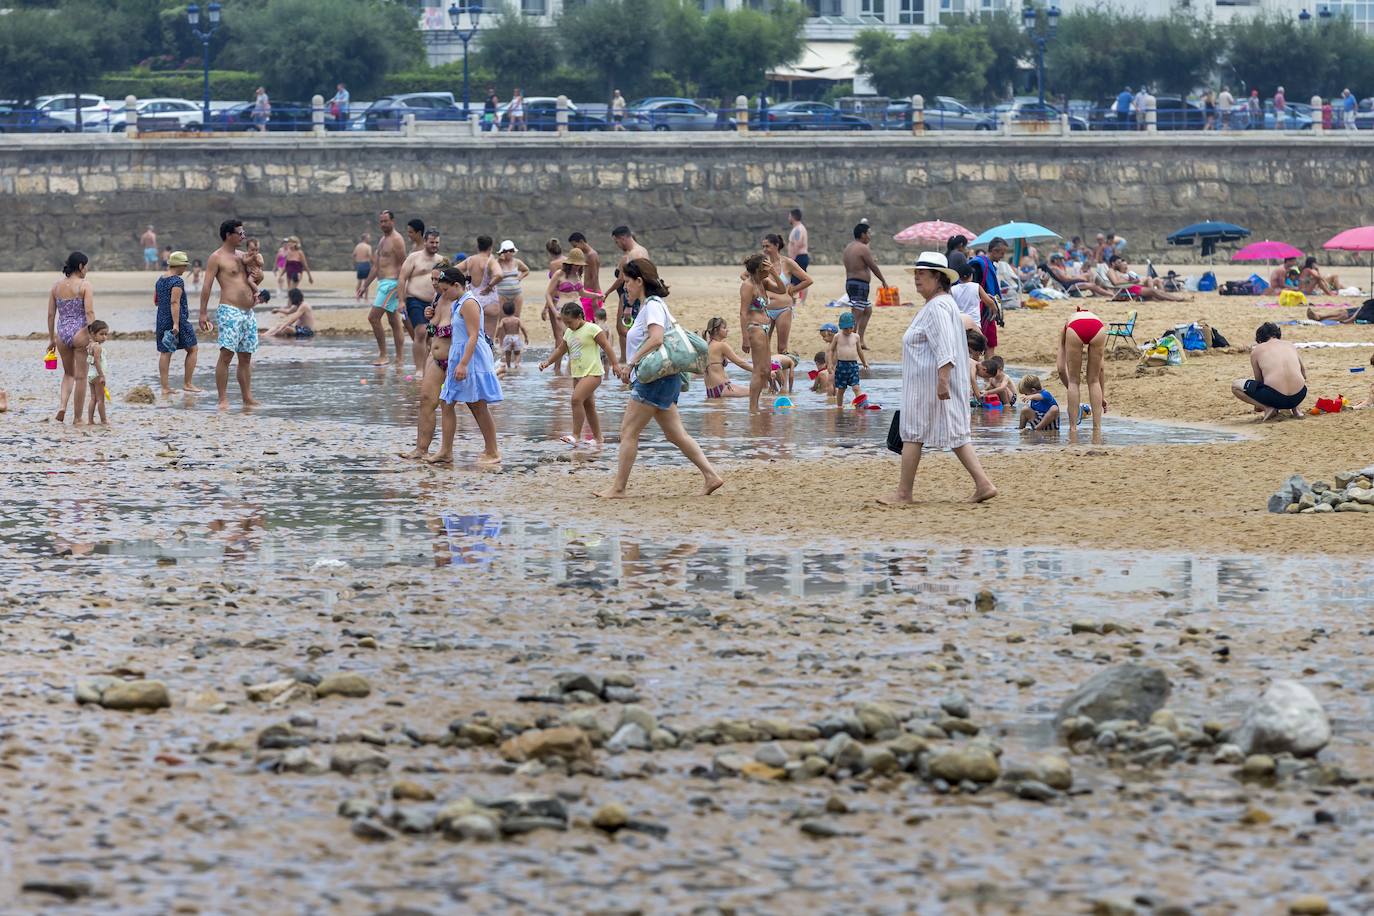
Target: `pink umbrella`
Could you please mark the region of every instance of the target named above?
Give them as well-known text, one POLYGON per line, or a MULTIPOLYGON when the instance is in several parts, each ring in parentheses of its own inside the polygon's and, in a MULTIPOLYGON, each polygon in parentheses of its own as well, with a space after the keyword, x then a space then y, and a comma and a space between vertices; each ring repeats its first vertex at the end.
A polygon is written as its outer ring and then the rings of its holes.
MULTIPOLYGON (((1374 251, 1374 226, 1364 226, 1346 230, 1338 234, 1326 242, 1323 247, 1329 250, 1360 251, 1374 251)), ((1374 288, 1374 260, 1371 260, 1371 287, 1374 288)))
POLYGON ((1250 244, 1234 253, 1231 260, 1236 261, 1256 261, 1279 260, 1290 258, 1302 258, 1303 252, 1298 249, 1285 243, 1266 240, 1250 244))
POLYGON ((911 225, 894 236, 894 240, 899 244, 912 246, 933 243, 943 246, 955 235, 962 235, 971 240, 976 234, 957 224, 936 219, 932 221, 921 222, 911 225))

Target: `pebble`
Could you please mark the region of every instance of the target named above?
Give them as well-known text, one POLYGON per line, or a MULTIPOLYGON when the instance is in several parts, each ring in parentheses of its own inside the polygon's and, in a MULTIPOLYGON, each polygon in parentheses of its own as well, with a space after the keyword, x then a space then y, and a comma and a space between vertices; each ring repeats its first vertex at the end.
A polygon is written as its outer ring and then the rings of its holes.
POLYGON ((809 836, 820 838, 829 838, 855 835, 854 833, 844 830, 837 825, 829 821, 812 819, 804 821, 800 824, 800 831, 809 836))
POLYGON ((369 798, 356 797, 347 799, 340 803, 337 813, 341 816, 349 818, 372 817, 378 813, 378 805, 369 798))
POLYGON ((39 893, 55 896, 67 901, 74 901, 93 894, 93 886, 90 881, 83 878, 56 878, 52 879, 39 879, 24 881, 21 886, 22 893, 39 893))
POLYGON ((498 839, 500 835, 500 827, 495 819, 481 814, 472 813, 456 818, 447 823, 444 828, 445 838, 457 840, 490 841, 498 839))
POLYGON ((970 705, 967 699, 960 693, 943 698, 940 702, 940 709, 951 717, 959 719, 968 719, 970 715, 970 705))
POLYGON ((1068 761, 1058 755, 1050 754, 1045 754, 1036 759, 1035 768, 1042 782, 1053 789, 1061 791, 1067 791, 1072 788, 1073 780, 1072 769, 1068 761))
POLYGON ((1060 793, 1053 788, 1039 781, 1033 780, 1026 780, 1017 784, 1016 791, 1017 796, 1023 799, 1038 801, 1049 801, 1059 797, 1060 793))
POLYGON ((368 747, 360 745, 346 745, 336 749, 330 759, 330 769, 347 776, 381 772, 389 767, 389 757, 368 747))
POLYGON ((424 801, 432 801, 436 797, 432 791, 416 782, 409 780, 399 780, 391 786, 391 798, 399 800, 424 801))
POLYGON ((660 750, 675 748, 678 744, 678 738, 673 732, 667 729, 661 727, 653 730, 649 737, 651 749, 660 750))
POLYGON ((652 746, 648 735, 642 726, 633 722, 623 724, 606 743, 606 750, 618 754, 630 750, 650 750, 652 746))
POLYGON ((381 824, 369 817, 361 817, 352 821, 350 829, 353 835, 364 840, 385 842, 396 839, 396 834, 381 824))
POLYGON ((1267 825, 1273 821, 1272 815, 1267 811, 1256 806, 1250 806, 1240 817, 1240 822, 1247 825, 1267 825))
POLYGON ((298 773, 311 775, 326 772, 328 768, 309 752, 308 748, 299 747, 288 750, 280 759, 276 768, 278 772, 298 773))
POLYGON ((547 729, 534 729, 508 739, 500 745, 499 752, 504 759, 519 763, 531 759, 541 759, 558 758, 566 760, 591 760, 593 756, 591 744, 585 732, 569 725, 547 729))
POLYGON ((367 679, 360 675, 352 673, 338 673, 325 676, 315 689, 316 696, 322 698, 334 695, 355 698, 367 697, 371 692, 371 687, 367 679))
POLYGON ((887 732, 894 732, 899 728, 900 722, 894 710, 886 704, 875 702, 864 702, 856 706, 855 714, 862 727, 863 735, 871 738, 887 732))
POLYGON ((594 814, 592 820, 592 826, 612 834, 626 826, 629 821, 629 815, 627 809, 621 804, 612 802, 601 806, 594 814))
POLYGON ((1216 748, 1213 758, 1215 764, 1231 765, 1242 764, 1245 760, 1244 751, 1237 745, 1230 743, 1223 743, 1216 748))
POLYGON ((1145 724, 1156 710, 1163 708, 1170 694, 1170 685, 1166 673, 1159 668, 1133 664, 1125 664, 1106 669, 1095 675, 1077 689, 1062 705, 1056 717, 1056 723, 1062 726, 1064 720, 1074 717, 1086 717, 1097 723, 1112 719, 1128 719, 1145 724))
POLYGON ((966 780, 976 783, 990 783, 995 781, 1001 772, 997 757, 987 748, 975 745, 961 747, 941 751, 932 755, 929 762, 929 772, 931 777, 945 780, 950 783, 957 783, 966 780))
POLYGON ((1330 905, 1326 898, 1320 895, 1303 895, 1290 902, 1288 909, 1290 916, 1321 916, 1330 912, 1330 905))
POLYGON ((435 829, 435 816, 427 811, 412 807, 395 808, 387 819, 389 825, 403 833, 413 835, 429 833, 435 829))
POLYGON ((772 767, 784 767, 791 757, 783 746, 776 742, 770 742, 760 746, 755 752, 754 759, 759 762, 772 767))
POLYGON ((1239 775, 1243 779, 1251 780, 1256 779, 1267 779, 1275 776, 1277 769, 1275 761, 1271 756, 1263 754, 1257 754, 1246 757, 1241 767, 1239 775))
POLYGON ((975 595, 975 606, 976 610, 983 613, 987 613, 993 611, 997 604, 997 599, 995 593, 988 589, 982 589, 975 595))
POLYGON ((1266 753, 1291 753, 1298 757, 1313 756, 1330 742, 1332 734, 1329 720, 1320 703, 1308 688, 1296 681, 1278 680, 1269 686, 1245 714, 1242 724, 1235 733, 1234 742, 1249 754, 1266 753))
POLYGON ((642 706, 631 704, 622 707, 617 729, 621 728, 627 724, 634 724, 639 726, 646 735, 651 733, 659 726, 656 717, 642 706))

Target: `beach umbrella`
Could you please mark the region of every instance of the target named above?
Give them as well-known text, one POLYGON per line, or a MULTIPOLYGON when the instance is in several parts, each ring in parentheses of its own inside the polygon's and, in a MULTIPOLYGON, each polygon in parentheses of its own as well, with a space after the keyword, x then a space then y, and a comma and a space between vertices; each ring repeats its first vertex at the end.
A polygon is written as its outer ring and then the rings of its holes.
MULTIPOLYGON (((1374 226, 1364 226, 1346 230, 1338 234, 1324 244, 1323 248, 1329 250, 1360 251, 1374 251, 1374 226)), ((1374 289, 1374 258, 1371 258, 1371 288, 1374 289)))
POLYGON ((1251 243, 1232 255, 1231 261, 1257 261, 1280 260, 1303 257, 1303 252, 1295 247, 1285 243, 1266 240, 1261 242, 1251 243))
POLYGON ((1026 222, 1010 222, 989 229, 970 241, 971 246, 987 245, 993 238, 1000 237, 1008 241, 1017 241, 1030 242, 1063 238, 1059 234, 1047 228, 1037 224, 1026 222))
POLYGON ((1210 257, 1214 254, 1216 246, 1219 242, 1235 241, 1250 236, 1250 230, 1231 223, 1215 221, 1207 221, 1188 226, 1178 230, 1166 237, 1168 244, 1192 246, 1196 241, 1202 244, 1202 257, 1210 257))
POLYGON ((970 239, 974 235, 971 231, 958 224, 937 219, 930 221, 918 222, 897 233, 893 238, 898 244, 919 247, 929 243, 944 247, 950 238, 958 234, 970 239))

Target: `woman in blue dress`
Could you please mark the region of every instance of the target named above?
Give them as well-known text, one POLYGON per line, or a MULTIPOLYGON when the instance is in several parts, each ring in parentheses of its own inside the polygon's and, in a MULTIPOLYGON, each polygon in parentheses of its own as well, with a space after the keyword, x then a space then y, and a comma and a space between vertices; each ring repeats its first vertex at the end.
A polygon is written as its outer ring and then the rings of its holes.
POLYGON ((483 437, 484 449, 478 464, 494 464, 500 461, 494 420, 487 405, 501 401, 503 397, 490 344, 482 332, 482 307, 467 285, 468 277, 456 267, 448 267, 440 274, 436 285, 442 297, 455 284, 462 292, 452 307, 452 339, 444 383, 440 393, 441 409, 441 448, 428 461, 435 464, 452 464, 453 441, 456 429, 456 405, 462 403, 468 407, 483 437))

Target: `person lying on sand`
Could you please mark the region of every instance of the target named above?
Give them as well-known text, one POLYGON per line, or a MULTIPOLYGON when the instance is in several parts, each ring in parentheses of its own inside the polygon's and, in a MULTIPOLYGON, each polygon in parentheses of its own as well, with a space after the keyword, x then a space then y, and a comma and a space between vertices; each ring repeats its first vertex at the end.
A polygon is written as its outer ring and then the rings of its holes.
POLYGON ((1374 299, 1368 299, 1361 305, 1357 307, 1330 306, 1326 307, 1308 307, 1306 316, 1311 320, 1319 321, 1334 320, 1343 323, 1363 322, 1374 325, 1374 299))
POLYGON ((1291 343, 1281 340, 1281 329, 1272 322, 1265 322, 1256 330, 1256 344, 1251 351, 1251 361, 1254 378, 1234 380, 1232 387, 1233 394, 1239 399, 1255 408, 1261 422, 1278 418, 1281 411, 1288 410, 1295 419, 1303 416, 1300 406, 1307 394, 1306 373, 1297 349, 1291 343))

